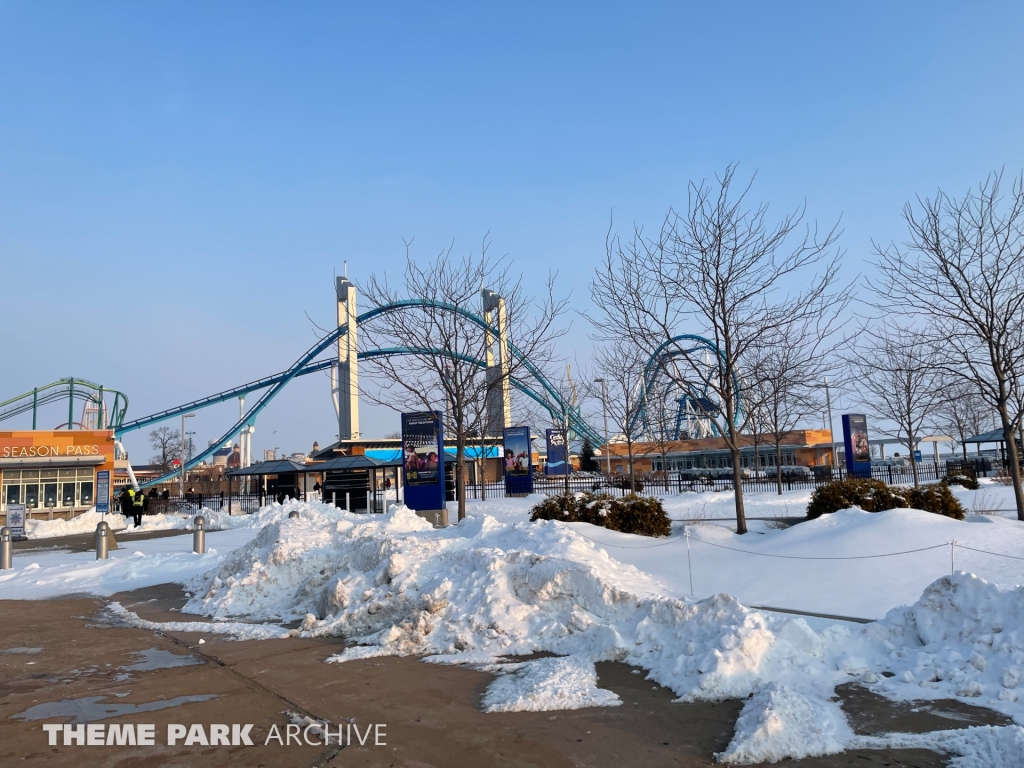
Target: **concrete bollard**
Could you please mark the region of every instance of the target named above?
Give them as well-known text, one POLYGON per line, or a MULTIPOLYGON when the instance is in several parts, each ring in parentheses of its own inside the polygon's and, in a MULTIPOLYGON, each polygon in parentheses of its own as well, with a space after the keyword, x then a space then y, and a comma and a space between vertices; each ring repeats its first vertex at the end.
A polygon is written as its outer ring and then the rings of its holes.
POLYGON ((97 524, 95 535, 96 560, 108 559, 108 538, 109 526, 104 520, 97 524))
POLYGON ((351 513, 351 511, 350 492, 346 492, 346 503, 345 507, 346 511, 347 512, 351 513))
POLYGON ((299 513, 297 510, 293 510, 291 511, 290 511, 288 516, 290 520, 291 519, 299 518, 299 513))
POLYGON ((201 515, 194 517, 193 552, 197 554, 205 554, 206 550, 205 543, 205 518, 201 515))
POLYGON ((7 570, 12 569, 12 550, 11 531, 9 527, 5 526, 0 529, 0 570, 7 570))

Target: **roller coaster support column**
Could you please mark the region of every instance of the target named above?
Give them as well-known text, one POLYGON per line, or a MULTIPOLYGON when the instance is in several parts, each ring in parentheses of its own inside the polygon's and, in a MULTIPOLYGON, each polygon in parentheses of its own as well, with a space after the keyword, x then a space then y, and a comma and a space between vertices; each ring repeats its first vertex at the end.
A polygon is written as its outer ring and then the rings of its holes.
POLYGON ((356 288, 346 277, 337 277, 336 282, 338 321, 338 327, 346 326, 346 332, 338 337, 338 375, 337 384, 339 440, 357 439, 360 435, 359 421, 358 363, 357 356, 357 321, 356 288))
POLYGON ((483 318, 487 326, 497 328, 498 336, 496 340, 491 332, 485 328, 487 397, 487 420, 486 433, 492 436, 501 435, 504 428, 511 426, 511 408, 509 367, 509 356, 505 299, 488 289, 482 289, 483 307, 483 318), (497 361, 494 352, 495 340, 497 343, 497 361))

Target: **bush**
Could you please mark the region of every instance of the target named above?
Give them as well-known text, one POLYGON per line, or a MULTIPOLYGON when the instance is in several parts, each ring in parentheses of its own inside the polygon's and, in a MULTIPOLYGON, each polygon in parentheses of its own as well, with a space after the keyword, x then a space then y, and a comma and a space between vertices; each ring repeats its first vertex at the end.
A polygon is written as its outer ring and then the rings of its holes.
POLYGON ((978 490, 980 486, 977 479, 968 475, 960 474, 951 474, 943 479, 942 482, 947 485, 958 485, 970 490, 978 490))
POLYGON ((946 485, 942 483, 914 488, 891 488, 881 481, 870 479, 848 479, 825 484, 816 489, 808 506, 807 515, 810 520, 829 513, 856 506, 868 512, 879 512, 894 508, 907 507, 930 512, 961 520, 965 517, 965 511, 946 485))
POLYGON ((608 495, 581 492, 547 497, 532 509, 531 521, 542 519, 569 522, 585 522, 620 532, 657 537, 670 535, 671 523, 659 499, 643 497, 633 494, 619 498, 608 495))

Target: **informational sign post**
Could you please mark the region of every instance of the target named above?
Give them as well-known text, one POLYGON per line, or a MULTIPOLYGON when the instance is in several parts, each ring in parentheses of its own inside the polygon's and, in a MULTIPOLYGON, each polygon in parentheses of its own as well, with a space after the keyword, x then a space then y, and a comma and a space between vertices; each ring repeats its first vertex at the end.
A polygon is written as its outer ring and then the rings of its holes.
POLYGON ((9 503, 7 506, 7 511, 6 526, 10 529, 12 541, 20 541, 26 539, 25 530, 25 520, 26 508, 24 504, 19 504, 9 503))
POLYGON ((551 476, 563 476, 571 473, 572 469, 569 462, 567 432, 563 429, 547 429, 546 434, 546 442, 547 458, 545 468, 545 474, 551 476))
POLYGON ((405 504, 430 521, 440 525, 447 525, 447 512, 445 501, 443 431, 440 411, 402 414, 403 473, 405 492, 405 504))
POLYGON ((865 414, 843 414, 842 419, 844 436, 845 458, 847 472, 850 477, 871 478, 871 459, 866 420, 865 414))
POLYGON ((531 441, 529 427, 511 427, 503 429, 503 471, 505 482, 506 495, 515 496, 527 495, 533 492, 533 485, 531 453, 531 441))
POLYGON ((99 470, 96 474, 96 510, 102 517, 110 511, 110 470, 99 470))

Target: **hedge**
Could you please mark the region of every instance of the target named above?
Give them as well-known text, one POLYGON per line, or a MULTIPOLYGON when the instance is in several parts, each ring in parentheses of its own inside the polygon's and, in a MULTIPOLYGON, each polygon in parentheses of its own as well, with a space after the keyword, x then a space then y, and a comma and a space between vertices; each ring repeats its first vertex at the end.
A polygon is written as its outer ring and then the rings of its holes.
POLYGON ((614 497, 610 495, 580 492, 547 497, 533 508, 530 520, 559 520, 565 522, 583 522, 626 533, 650 536, 668 536, 671 532, 671 523, 659 499, 630 494, 623 497, 614 497))

